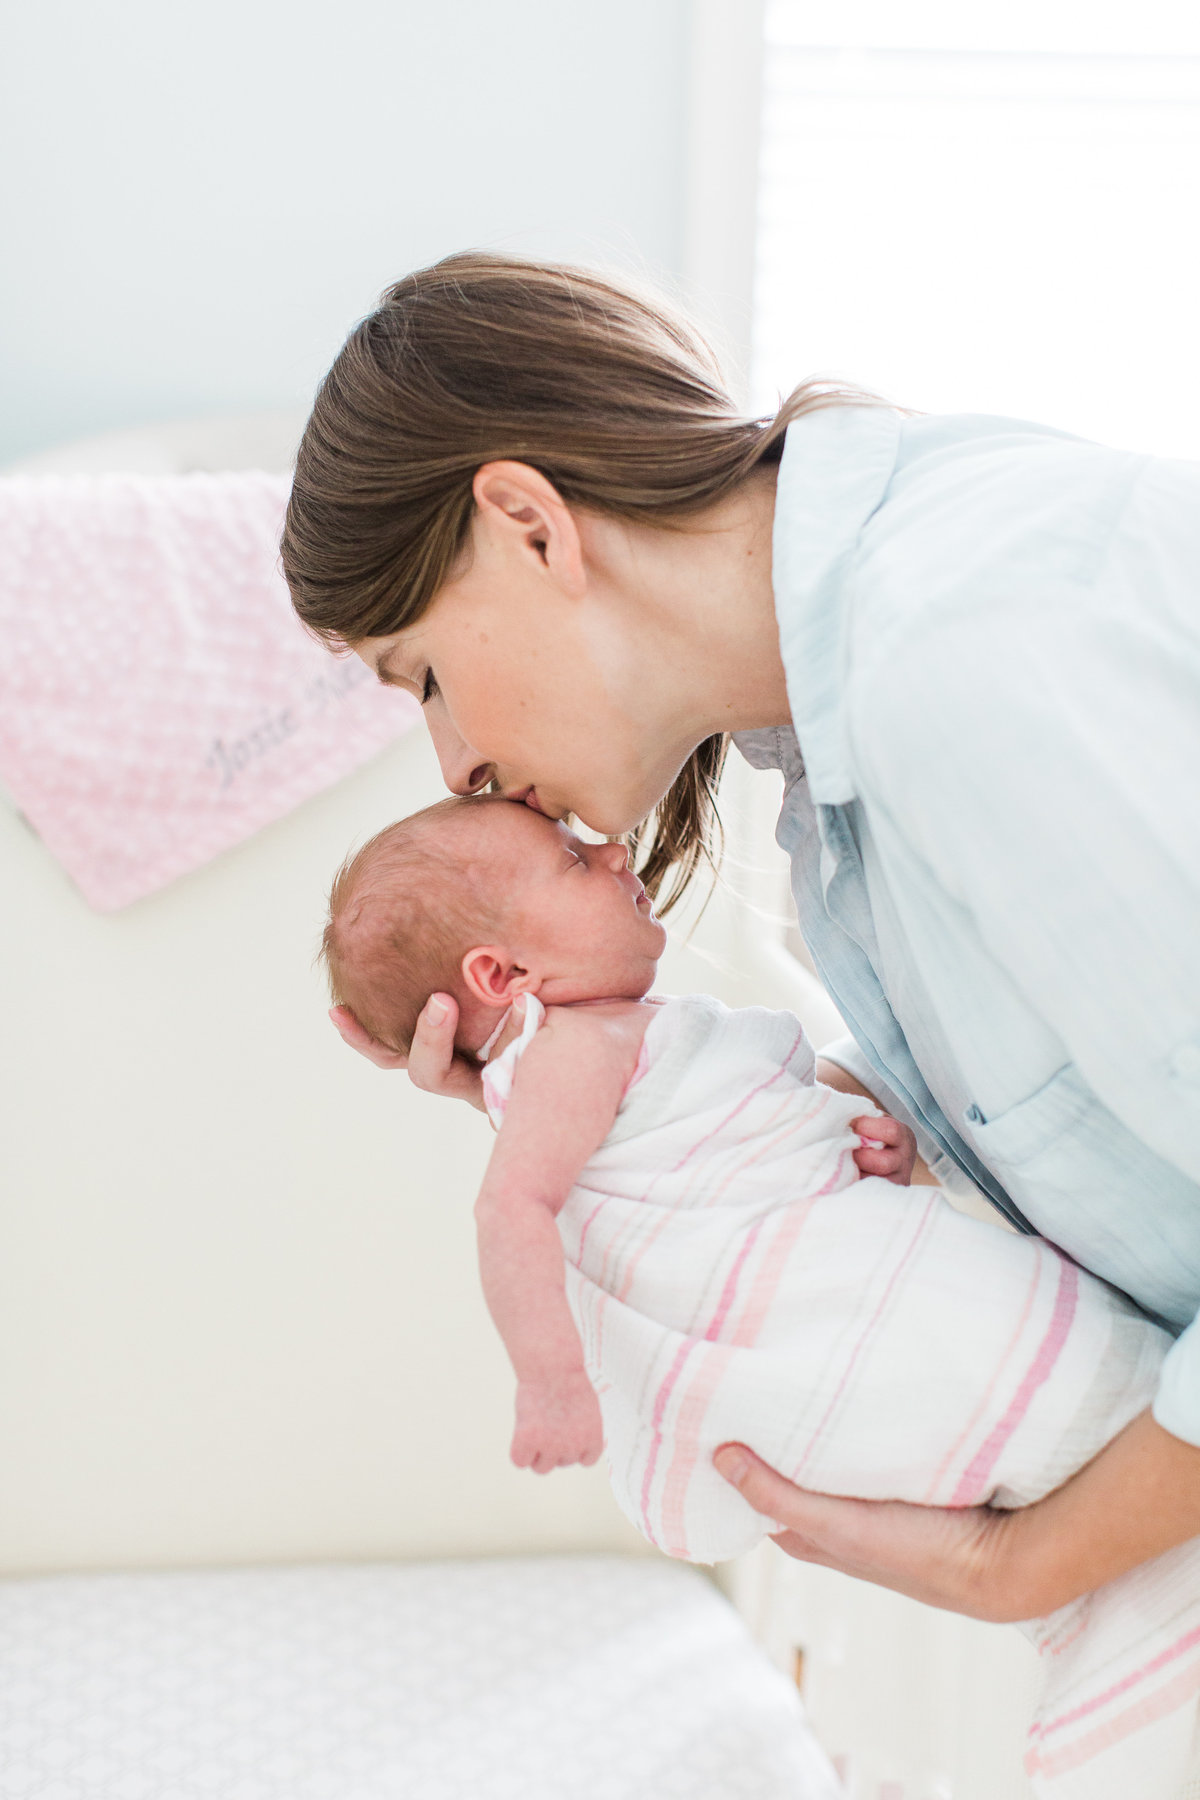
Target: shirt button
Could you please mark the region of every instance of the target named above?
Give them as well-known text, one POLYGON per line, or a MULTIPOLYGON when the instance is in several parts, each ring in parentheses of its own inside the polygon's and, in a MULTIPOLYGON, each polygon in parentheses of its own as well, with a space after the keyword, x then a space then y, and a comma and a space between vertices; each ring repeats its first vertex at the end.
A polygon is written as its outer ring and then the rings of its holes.
POLYGON ((1185 1081, 1200 1083, 1200 1046, 1195 1043, 1187 1043, 1180 1047, 1172 1056, 1170 1066, 1172 1074, 1185 1081))

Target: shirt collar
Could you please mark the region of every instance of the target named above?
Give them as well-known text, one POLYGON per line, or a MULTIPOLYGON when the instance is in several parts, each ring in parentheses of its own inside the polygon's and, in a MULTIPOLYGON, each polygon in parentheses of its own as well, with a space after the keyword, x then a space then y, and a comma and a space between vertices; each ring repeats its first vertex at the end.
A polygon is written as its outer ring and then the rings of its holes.
POLYGON ((773 535, 773 589, 789 703, 814 802, 843 805, 856 797, 844 721, 847 611, 845 587, 863 527, 882 501, 895 467, 902 417, 886 407, 838 405, 804 415, 789 426, 778 474, 773 535))

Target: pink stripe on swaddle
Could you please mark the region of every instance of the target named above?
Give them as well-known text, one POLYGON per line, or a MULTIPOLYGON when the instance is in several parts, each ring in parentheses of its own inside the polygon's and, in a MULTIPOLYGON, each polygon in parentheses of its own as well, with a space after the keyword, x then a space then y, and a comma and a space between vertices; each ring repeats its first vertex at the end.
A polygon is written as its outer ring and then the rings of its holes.
POLYGON ((1044 1736, 1114 1706, 1120 1696, 1128 1694, 1200 1644, 1200 1627, 1196 1627, 1109 1692, 1093 1697, 1086 1705, 1047 1724, 1034 1724, 1029 1732, 1030 1744, 1024 1759, 1026 1771, 1035 1782, 1039 1774, 1054 1779, 1090 1764, 1099 1754, 1171 1714, 1194 1699, 1200 1686, 1200 1666, 1194 1662, 1159 1687, 1150 1689, 1122 1709, 1112 1710, 1109 1717, 1095 1717, 1090 1728, 1081 1737, 1057 1749, 1047 1749, 1044 1736))
POLYGON ((988 1479, 1005 1445, 1024 1417, 1036 1392, 1050 1376, 1066 1341, 1075 1312, 1078 1294, 1078 1276, 1074 1265, 1063 1259, 1053 1313, 1044 1337, 1011 1402, 964 1473, 950 1502, 954 1506, 976 1505, 983 1499, 988 1479))
POLYGON ((839 1381, 796 1466, 791 1472, 791 1479, 799 1485, 804 1485, 803 1477, 836 1413, 853 1384, 857 1367, 886 1317, 894 1295, 906 1274, 910 1264, 924 1245, 940 1197, 935 1190, 918 1215, 916 1225, 902 1254, 896 1262, 872 1313, 854 1339, 839 1381))
MULTIPOLYGON (((1042 1740, 1095 1714, 1130 1692, 1150 1676, 1158 1673, 1192 1649, 1200 1648, 1200 1626, 1195 1626, 1181 1635, 1175 1642, 1157 1654, 1144 1665, 1126 1675, 1103 1692, 1090 1696, 1088 1700, 1055 1718, 1035 1724, 1030 1731, 1031 1739, 1042 1740)), ((1193 1692, 1200 1677, 1200 1670, 1193 1669, 1190 1674, 1191 1688, 1193 1692)))
POLYGON ((993 1400, 1004 1376, 1008 1371, 1010 1361, 1017 1350, 1033 1311, 1036 1297, 1041 1287, 1042 1269, 1040 1259, 1035 1267, 1027 1287, 1022 1307, 1002 1356, 996 1364, 964 1429, 948 1448, 934 1477, 922 1500, 923 1504, 937 1504, 943 1480, 959 1455, 970 1442, 981 1421, 986 1420, 993 1410, 993 1400))
MULTIPOLYGON (((662 1178, 677 1176, 700 1156, 712 1141, 721 1138, 743 1111, 761 1094, 771 1089, 783 1078, 784 1068, 780 1066, 737 1101, 707 1133, 689 1145, 673 1166, 658 1170, 639 1198, 645 1202, 652 1200, 662 1178)), ((639 1235, 636 1245, 624 1264, 621 1280, 614 1290, 615 1298, 623 1302, 627 1300, 635 1278, 639 1262, 656 1241, 669 1222, 670 1212, 664 1209, 657 1223, 639 1235)), ((608 1285, 611 1246, 606 1252, 597 1278, 602 1285, 608 1285)), ((788 1054, 789 1059, 803 1039, 804 1031, 800 1030, 788 1054)))
POLYGON ((0 478, 0 777, 19 809, 95 908, 119 908, 202 865, 344 776, 411 727, 420 713, 415 701, 380 688, 356 659, 336 659, 309 637, 294 616, 278 564, 278 543, 289 478, 254 472, 216 475, 0 478))

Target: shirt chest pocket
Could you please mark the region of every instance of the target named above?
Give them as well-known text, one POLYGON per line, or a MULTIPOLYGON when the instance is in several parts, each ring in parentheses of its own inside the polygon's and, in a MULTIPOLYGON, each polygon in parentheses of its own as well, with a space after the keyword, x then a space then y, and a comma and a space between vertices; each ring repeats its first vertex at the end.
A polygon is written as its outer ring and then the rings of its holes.
POLYGON ((1190 1321, 1200 1306, 1200 1188, 1179 1170, 1159 1157, 1099 1101, 1074 1064, 1067 1063, 1035 1091, 999 1115, 988 1118, 976 1107, 969 1108, 963 1119, 964 1135, 1036 1229, 1089 1269, 1122 1290, 1155 1315, 1180 1325, 1190 1321))

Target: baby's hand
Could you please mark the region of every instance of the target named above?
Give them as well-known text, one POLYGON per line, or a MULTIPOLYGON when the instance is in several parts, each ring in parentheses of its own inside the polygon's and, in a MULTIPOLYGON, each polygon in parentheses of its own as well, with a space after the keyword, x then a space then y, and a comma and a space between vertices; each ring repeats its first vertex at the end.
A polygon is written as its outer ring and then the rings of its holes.
POLYGON ((888 1115, 868 1115, 852 1120, 851 1127, 863 1141, 853 1158, 861 1175, 883 1177, 899 1185, 910 1185, 917 1152, 915 1135, 909 1128, 888 1115))
POLYGON ((528 1467, 540 1474, 577 1463, 589 1466, 596 1462, 604 1448, 601 1409, 586 1374, 575 1370, 551 1381, 518 1383, 516 1406, 516 1426, 510 1453, 516 1467, 528 1467))

